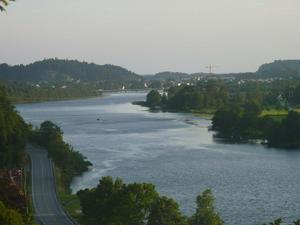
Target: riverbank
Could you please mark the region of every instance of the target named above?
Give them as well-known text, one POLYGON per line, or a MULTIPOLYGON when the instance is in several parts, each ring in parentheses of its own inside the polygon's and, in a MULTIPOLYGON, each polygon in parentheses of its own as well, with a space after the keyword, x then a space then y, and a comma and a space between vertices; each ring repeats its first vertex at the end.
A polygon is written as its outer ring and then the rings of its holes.
POLYGON ((152 111, 158 111, 174 113, 189 113, 202 118, 208 119, 212 119, 216 110, 214 109, 193 110, 172 110, 167 108, 157 107, 152 108, 148 106, 146 101, 136 101, 131 103, 131 104, 136 105, 138 105, 149 109, 150 113, 152 111))
POLYGON ((91 188, 96 186, 102 176, 122 177, 126 183, 139 182, 150 182, 155 184, 160 193, 172 197, 178 201, 183 212, 187 215, 191 215, 195 209, 195 196, 207 188, 212 188, 215 194, 216 202, 216 208, 224 219, 226 224, 235 225, 245 225, 262 224, 284 215, 284 221, 293 221, 300 217, 295 210, 295 203, 300 202, 300 190, 296 188, 299 184, 300 156, 300 151, 278 150, 255 144, 226 144, 214 141, 213 132, 204 127, 210 125, 210 121, 185 113, 150 113, 147 109, 131 104, 131 102, 145 100, 145 94, 121 93, 123 94, 111 94, 102 98, 50 103, 18 105, 17 109, 25 119, 33 124, 37 124, 46 119, 50 119, 59 124, 64 133, 65 141, 73 146, 88 158, 92 160, 93 169, 74 179, 71 185, 74 194, 80 189, 91 188), (97 117, 101 117, 101 121, 95 122, 97 117), (185 121, 196 121, 192 124, 185 121), (283 197, 282 193, 290 193, 283 197), (286 202, 283 208, 282 201, 286 202), (229 202, 232 207, 228 207, 229 202))
POLYGON ((52 98, 34 99, 21 99, 9 98, 10 101, 14 104, 27 104, 36 103, 53 102, 64 101, 71 100, 88 99, 100 97, 102 97, 105 95, 103 94, 99 95, 95 95, 82 97, 75 97, 57 98, 52 98))
POLYGON ((63 181, 66 179, 61 176, 63 176, 61 170, 61 169, 54 165, 54 172, 56 183, 56 187, 59 200, 63 208, 69 216, 70 216, 77 222, 81 224, 82 222, 82 213, 81 208, 80 201, 77 195, 76 194, 72 194, 70 190, 70 187, 66 187, 66 186, 63 181))

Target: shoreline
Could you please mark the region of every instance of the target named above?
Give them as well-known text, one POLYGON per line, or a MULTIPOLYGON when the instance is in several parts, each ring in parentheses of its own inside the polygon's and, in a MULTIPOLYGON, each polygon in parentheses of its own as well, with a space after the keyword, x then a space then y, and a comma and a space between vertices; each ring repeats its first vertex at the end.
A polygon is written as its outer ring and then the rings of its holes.
POLYGON ((52 102, 56 102, 72 100, 89 99, 94 98, 101 97, 105 96, 105 94, 101 94, 101 95, 94 96, 78 97, 62 98, 57 98, 34 100, 26 100, 14 101, 10 99, 10 100, 14 105, 19 104, 19 105, 24 104, 32 104, 39 103, 52 102))

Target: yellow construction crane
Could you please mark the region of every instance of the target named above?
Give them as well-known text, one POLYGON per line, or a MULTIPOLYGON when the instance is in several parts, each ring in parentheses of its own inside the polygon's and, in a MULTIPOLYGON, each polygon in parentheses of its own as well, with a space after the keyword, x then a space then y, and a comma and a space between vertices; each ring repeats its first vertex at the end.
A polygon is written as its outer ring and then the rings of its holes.
POLYGON ((215 65, 209 64, 209 65, 204 68, 210 69, 209 70, 209 74, 212 74, 212 71, 213 69, 219 67, 215 65))

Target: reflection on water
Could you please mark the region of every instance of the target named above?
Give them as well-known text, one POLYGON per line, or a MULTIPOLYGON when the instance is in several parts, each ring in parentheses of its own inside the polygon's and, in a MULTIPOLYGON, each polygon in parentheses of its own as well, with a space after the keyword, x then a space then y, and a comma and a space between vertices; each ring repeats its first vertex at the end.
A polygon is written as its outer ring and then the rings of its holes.
POLYGON ((68 101, 18 105, 17 108, 26 120, 36 125, 45 120, 52 120, 62 127, 65 134, 65 140, 71 143, 75 148, 83 153, 94 165, 91 171, 75 179, 71 188, 75 192, 80 189, 93 187, 97 184, 101 176, 108 175, 122 178, 127 182, 150 182, 155 184, 160 193, 175 198, 180 204, 185 213, 191 214, 195 207, 195 198, 197 194, 207 188, 212 188, 215 194, 217 207, 225 221, 229 225, 255 225, 272 220, 280 216, 290 221, 300 217, 300 152, 283 150, 267 149, 260 145, 248 144, 232 145, 213 142, 213 133, 206 128, 211 124, 209 120, 198 118, 190 114, 164 113, 159 112, 151 113, 144 108, 129 103, 144 99, 146 94, 138 93, 129 93, 125 94, 114 94, 101 98, 68 101))

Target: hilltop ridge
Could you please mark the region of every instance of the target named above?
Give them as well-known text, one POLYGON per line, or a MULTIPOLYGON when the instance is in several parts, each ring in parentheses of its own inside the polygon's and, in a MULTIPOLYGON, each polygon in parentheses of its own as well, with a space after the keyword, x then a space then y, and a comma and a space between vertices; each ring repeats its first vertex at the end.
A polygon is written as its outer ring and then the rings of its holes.
POLYGON ((108 64, 104 65, 98 65, 94 63, 81 62, 77 60, 48 59, 44 60, 39 61, 26 65, 19 65, 11 66, 7 64, 0 64, 0 80, 11 81, 34 82, 42 81, 47 82, 63 82, 77 80, 83 82, 113 81, 140 81, 144 78, 122 67, 108 64))

